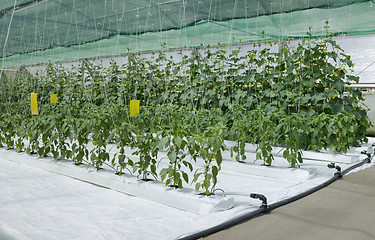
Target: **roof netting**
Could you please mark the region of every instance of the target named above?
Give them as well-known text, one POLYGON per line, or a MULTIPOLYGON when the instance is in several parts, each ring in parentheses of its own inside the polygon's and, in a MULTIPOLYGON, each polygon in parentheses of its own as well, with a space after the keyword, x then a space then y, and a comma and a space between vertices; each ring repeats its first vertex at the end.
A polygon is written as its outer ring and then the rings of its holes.
POLYGON ((104 57, 142 51, 157 50, 164 48, 180 48, 207 45, 223 44, 280 38, 292 38, 305 37, 309 26, 314 36, 324 35, 325 22, 329 21, 330 31, 336 34, 375 34, 375 2, 366 0, 125 0, 35 0, 31 1, 1 0, 0 11, 0 47, 3 67, 26 65, 41 63, 76 60, 83 58, 104 57))

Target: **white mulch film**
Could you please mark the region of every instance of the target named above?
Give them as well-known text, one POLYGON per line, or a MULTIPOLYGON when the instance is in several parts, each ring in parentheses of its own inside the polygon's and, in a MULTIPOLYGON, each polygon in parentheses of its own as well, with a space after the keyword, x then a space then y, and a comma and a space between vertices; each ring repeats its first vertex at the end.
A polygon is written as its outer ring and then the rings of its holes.
MULTIPOLYGON (((216 196, 208 197, 197 195, 192 186, 186 185, 184 190, 176 190, 164 186, 157 182, 141 182, 130 176, 118 176, 108 169, 97 171, 86 166, 75 166, 69 161, 55 161, 50 158, 39 158, 10 150, 0 149, 0 240, 73 239, 101 240, 116 239, 175 239, 181 236, 209 228, 242 214, 258 209, 262 202, 249 198, 250 193, 260 193, 266 196, 270 204, 305 191, 329 179, 337 171, 326 166, 331 161, 336 161, 343 170, 365 158, 361 151, 371 149, 375 139, 370 138, 368 143, 350 151, 345 155, 335 155, 329 152, 316 154, 305 152, 303 156, 316 159, 305 159, 299 168, 289 169, 286 160, 276 156, 272 167, 261 166, 261 161, 255 161, 255 153, 247 152, 248 159, 246 164, 237 163, 230 159, 230 154, 226 153, 218 179, 217 188, 224 190, 224 194, 218 189, 216 196), (127 192, 135 196, 123 193, 127 192)), ((159 169, 166 165, 167 161, 160 161, 159 169)), ((375 165, 371 163, 363 166, 355 171, 375 165)), ((161 151, 159 155, 161 159, 166 153, 161 151)))

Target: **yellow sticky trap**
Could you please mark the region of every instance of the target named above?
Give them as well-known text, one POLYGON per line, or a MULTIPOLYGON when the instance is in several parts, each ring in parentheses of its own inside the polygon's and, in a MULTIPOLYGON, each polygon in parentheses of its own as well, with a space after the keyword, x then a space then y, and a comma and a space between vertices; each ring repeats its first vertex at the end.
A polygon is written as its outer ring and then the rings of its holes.
POLYGON ((32 115, 38 115, 37 99, 37 94, 35 93, 31 93, 30 97, 31 105, 31 111, 32 115))
POLYGON ((51 104, 56 104, 57 102, 57 94, 51 94, 50 96, 51 100, 51 104))
POLYGON ((140 100, 130 100, 130 117, 132 117, 136 114, 140 114, 139 113, 140 100))

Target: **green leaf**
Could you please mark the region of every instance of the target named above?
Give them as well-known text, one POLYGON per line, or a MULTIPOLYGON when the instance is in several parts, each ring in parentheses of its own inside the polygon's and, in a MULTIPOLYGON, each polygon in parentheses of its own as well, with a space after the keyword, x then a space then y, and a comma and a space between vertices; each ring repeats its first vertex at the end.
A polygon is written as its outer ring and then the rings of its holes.
POLYGON ((200 190, 201 184, 200 183, 196 183, 195 188, 196 191, 198 192, 200 190))
POLYGON ((341 112, 344 106, 343 105, 341 102, 335 102, 331 101, 330 104, 330 106, 332 110, 334 113, 338 113, 341 112))
POLYGON ((91 161, 95 161, 97 158, 95 154, 93 153, 91 153, 90 158, 91 161))
POLYGON ((218 174, 218 172, 219 172, 217 167, 215 166, 213 166, 212 169, 212 174, 214 178, 216 178, 218 174))
POLYGON ((188 174, 184 172, 182 172, 183 179, 184 179, 186 183, 190 183, 189 182, 188 174))
POLYGON ((222 142, 220 138, 215 138, 213 146, 214 147, 214 151, 216 151, 220 150, 222 146, 222 142))
POLYGON ((240 145, 240 149, 243 150, 245 149, 245 141, 241 141, 240 145))
POLYGON ((191 163, 186 161, 183 161, 183 164, 187 167, 188 167, 190 171, 193 171, 193 167, 191 163))
POLYGON ((168 138, 163 138, 159 140, 157 147, 160 149, 164 149, 164 148, 169 140, 168 138))
POLYGON ((177 147, 177 148, 181 149, 182 147, 181 148, 182 142, 183 139, 177 136, 176 138, 175 136, 173 140, 174 142, 177 147))
POLYGON ((365 110, 361 109, 357 109, 353 112, 355 116, 357 119, 364 119, 366 116, 367 115, 365 110))
POLYGON ((178 172, 173 172, 173 179, 175 183, 177 183, 181 182, 180 175, 178 172))
POLYGON ((120 164, 123 163, 126 157, 125 155, 119 155, 118 158, 118 160, 120 164))
POLYGON ((166 168, 165 168, 161 170, 160 173, 161 180, 164 181, 165 177, 166 179, 167 173, 168 173, 166 168))
POLYGON ((167 154, 169 159, 171 162, 175 162, 177 157, 177 155, 175 151, 169 151, 171 152, 167 152, 169 153, 167 154))
POLYGON ((171 179, 167 179, 166 182, 167 187, 169 184, 170 186, 171 180, 171 179))
POLYGON ((204 179, 202 185, 206 190, 209 189, 210 185, 211 185, 210 181, 211 177, 211 174, 208 174, 206 179, 204 179))
POLYGON ((284 150, 283 153, 283 157, 284 159, 288 159, 289 155, 289 151, 288 150, 284 150))
POLYGON ((208 149, 206 148, 200 148, 200 154, 202 158, 206 159, 208 156, 208 149))
POLYGON ((217 153, 216 151, 216 156, 215 156, 217 164, 219 165, 217 166, 220 166, 222 162, 222 155, 220 149, 217 153))

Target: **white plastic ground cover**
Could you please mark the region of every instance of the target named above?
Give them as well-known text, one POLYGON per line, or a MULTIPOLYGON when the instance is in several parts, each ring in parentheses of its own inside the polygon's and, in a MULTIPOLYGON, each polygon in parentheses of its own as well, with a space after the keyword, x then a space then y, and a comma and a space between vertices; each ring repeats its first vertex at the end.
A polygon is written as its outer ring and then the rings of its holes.
MULTIPOLYGON (((337 170, 327 168, 327 162, 306 160, 298 168, 290 169, 282 158, 276 157, 272 167, 261 166, 259 161, 242 164, 227 160, 223 162, 217 186, 218 190, 215 197, 209 198, 197 195, 188 185, 184 191, 167 188, 156 182, 139 182, 127 176, 120 177, 109 171, 103 170, 98 171, 94 169, 75 165, 68 161, 61 161, 57 162, 47 158, 42 159, 22 153, 17 153, 11 150, 0 149, 0 239, 173 239, 214 226, 232 218, 257 209, 261 204, 258 200, 250 199, 249 194, 253 192, 264 194, 270 204, 295 195, 328 180, 337 170), (232 207, 226 210, 227 206, 215 211, 208 210, 201 206, 211 208, 222 199, 231 199, 232 207), (133 186, 139 193, 139 197, 135 197, 122 193, 118 190, 132 188, 127 186, 133 186), (191 199, 196 199, 195 203, 187 206, 173 207, 172 201, 187 204, 191 199), (195 204, 203 209, 196 211, 181 210, 195 204), (64 176, 73 173, 77 174, 74 179, 64 176), (96 184, 98 177, 102 182, 96 184), (40 168, 52 168, 45 171, 40 168), (153 199, 159 199, 159 201, 149 201, 153 199), (107 187, 103 188, 96 185, 107 187)), ((343 163, 339 165, 344 169, 352 165, 343 163)), ((369 147, 374 140, 370 138, 370 143, 362 147, 369 147)), ((360 160, 366 155, 358 155, 360 160)), ((159 168, 167 163, 161 162, 159 168)))
POLYGON ((166 187, 163 183, 155 181, 147 182, 137 180, 136 177, 126 175, 120 176, 114 175, 112 171, 105 169, 97 171, 93 168, 89 168, 85 165, 77 166, 73 165, 68 161, 55 161, 49 158, 42 159, 29 156, 25 154, 18 154, 17 159, 14 160, 14 152, 6 151, 2 150, 1 153, 3 159, 24 163, 30 166, 42 169, 84 181, 92 183, 124 193, 146 199, 176 208, 203 215, 218 211, 226 210, 233 207, 234 202, 232 197, 222 197, 212 196, 206 197, 202 195, 197 195, 195 191, 186 188, 182 189, 175 189, 171 187, 166 187))

